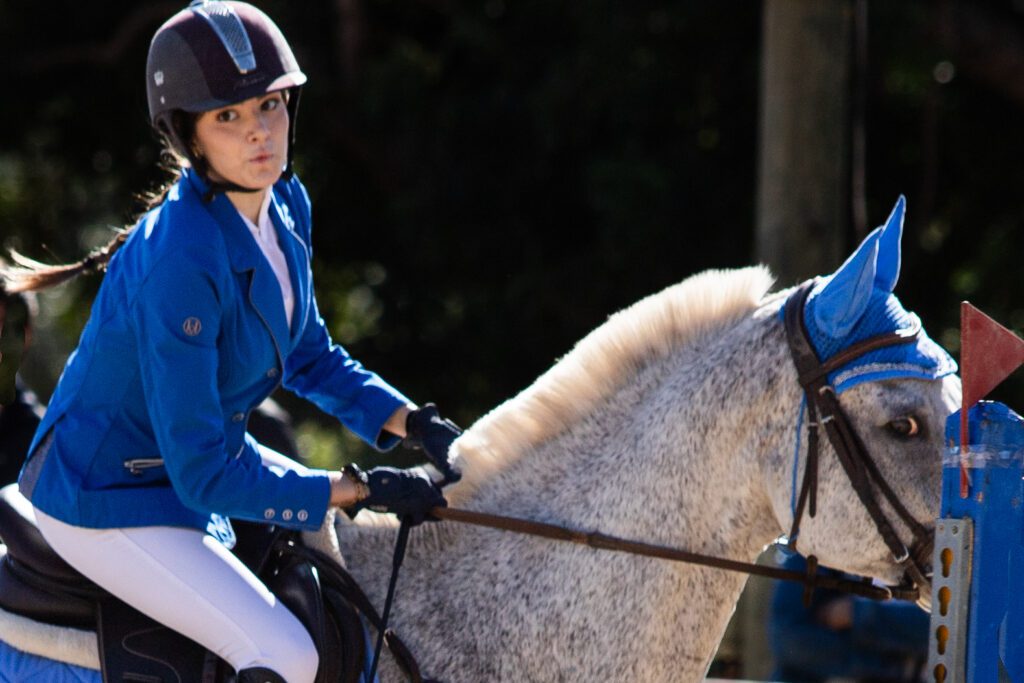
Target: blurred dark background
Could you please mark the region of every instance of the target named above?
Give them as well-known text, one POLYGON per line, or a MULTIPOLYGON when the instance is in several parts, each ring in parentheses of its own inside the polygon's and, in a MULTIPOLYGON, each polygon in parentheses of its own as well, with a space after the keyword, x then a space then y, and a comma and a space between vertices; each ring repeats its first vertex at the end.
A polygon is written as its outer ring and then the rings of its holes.
MULTIPOLYGON (((337 341, 419 402, 433 400, 464 426, 524 387, 612 312, 702 269, 755 263, 764 5, 760 2, 496 0, 267 0, 257 3, 281 25, 309 78, 298 117, 297 169, 313 197, 315 265, 320 305, 337 341)), ((864 181, 849 198, 849 220, 820 228, 840 235, 845 255, 860 238, 856 199, 869 228, 883 221, 900 192, 909 200, 899 297, 956 356, 960 300, 967 299, 1019 333, 1024 326, 1021 255, 1024 208, 1021 113, 1024 102, 1024 1, 875 3, 835 1, 844 12, 860 12, 863 21, 850 37, 850 110, 864 152, 850 176, 864 181)), ((0 109, 0 243, 42 260, 66 261, 107 240, 112 229, 133 222, 141 194, 159 187, 158 146, 146 120, 144 65, 149 38, 162 21, 186 3, 53 0, 45 4, 0 0, 0 74, 7 85, 0 109)), ((45 399, 81 329, 100 278, 90 278, 48 294, 24 375, 45 399)), ((316 409, 282 395, 308 447, 328 459, 338 446, 353 448, 316 409)), ((1024 383, 1011 379, 995 396, 1024 408, 1024 383)), ((798 277, 782 275, 779 286, 794 285, 798 277)))

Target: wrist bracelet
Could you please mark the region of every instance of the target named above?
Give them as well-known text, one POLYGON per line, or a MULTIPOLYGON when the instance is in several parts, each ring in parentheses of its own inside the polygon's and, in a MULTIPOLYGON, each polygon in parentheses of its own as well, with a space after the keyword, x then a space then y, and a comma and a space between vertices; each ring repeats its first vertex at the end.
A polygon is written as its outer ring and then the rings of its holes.
POLYGON ((348 463, 341 471, 344 476, 352 482, 356 490, 356 497, 352 504, 358 503, 369 497, 370 491, 365 473, 352 463, 348 463))

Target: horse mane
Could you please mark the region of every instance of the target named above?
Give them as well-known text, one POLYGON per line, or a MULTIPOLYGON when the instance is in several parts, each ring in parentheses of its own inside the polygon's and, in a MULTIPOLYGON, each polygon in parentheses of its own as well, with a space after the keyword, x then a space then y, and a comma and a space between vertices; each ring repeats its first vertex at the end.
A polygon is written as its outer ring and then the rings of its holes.
MULTIPOLYGON (((775 281, 766 267, 756 266, 734 270, 707 270, 645 298, 610 316, 608 320, 577 343, 574 348, 531 385, 478 420, 454 443, 454 452, 463 471, 466 488, 473 488, 527 450, 565 430, 565 426, 579 420, 620 387, 629 378, 683 345, 693 343, 722 328, 733 325, 756 309, 775 281)), ((461 484, 453 493, 464 490, 461 484)))

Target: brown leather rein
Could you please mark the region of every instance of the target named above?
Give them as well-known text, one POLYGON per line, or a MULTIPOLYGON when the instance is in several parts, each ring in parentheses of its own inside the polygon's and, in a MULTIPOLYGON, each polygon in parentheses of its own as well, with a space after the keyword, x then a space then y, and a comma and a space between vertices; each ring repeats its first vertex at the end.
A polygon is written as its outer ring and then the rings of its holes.
POLYGON ((855 490, 897 563, 902 566, 914 583, 883 587, 872 584, 870 579, 852 580, 817 573, 817 560, 809 556, 807 573, 712 556, 610 536, 596 531, 581 531, 558 525, 500 515, 446 507, 433 508, 432 515, 440 519, 525 534, 592 547, 746 573, 776 579, 803 582, 806 588, 805 599, 818 587, 846 592, 878 600, 895 599, 916 600, 921 597, 920 587, 929 585, 922 566, 931 557, 931 533, 909 513, 884 479, 839 404, 834 387, 827 381, 828 374, 867 353, 887 346, 914 342, 920 329, 903 330, 865 340, 846 349, 824 363, 820 362, 806 334, 802 314, 805 301, 814 284, 813 280, 803 284, 786 302, 784 316, 787 337, 800 382, 805 392, 809 417, 808 456, 790 538, 794 548, 805 507, 812 518, 816 511, 818 430, 823 426, 855 490), (878 490, 914 534, 913 551, 908 551, 882 509, 874 488, 878 490))
POLYGON ((629 540, 594 531, 588 532, 576 530, 563 526, 506 516, 448 507, 433 508, 431 514, 441 519, 583 545, 598 549, 625 552, 631 554, 693 564, 762 576, 774 579, 802 582, 810 590, 817 588, 837 590, 877 600, 899 599, 914 600, 919 596, 916 590, 908 590, 903 587, 883 587, 872 584, 869 579, 857 581, 816 573, 816 562, 808 562, 808 573, 700 554, 670 547, 629 540))

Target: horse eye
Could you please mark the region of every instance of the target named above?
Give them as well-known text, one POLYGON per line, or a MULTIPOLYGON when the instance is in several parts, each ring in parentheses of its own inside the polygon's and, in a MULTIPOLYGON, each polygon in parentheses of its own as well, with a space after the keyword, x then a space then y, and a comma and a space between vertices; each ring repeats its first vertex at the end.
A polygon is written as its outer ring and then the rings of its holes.
POLYGON ((916 417, 912 416, 906 416, 890 421, 887 426, 893 433, 901 437, 912 437, 917 436, 920 432, 920 426, 916 417))

